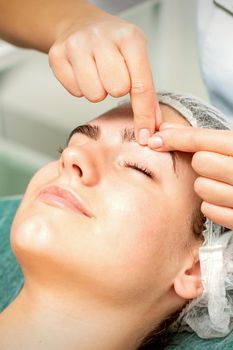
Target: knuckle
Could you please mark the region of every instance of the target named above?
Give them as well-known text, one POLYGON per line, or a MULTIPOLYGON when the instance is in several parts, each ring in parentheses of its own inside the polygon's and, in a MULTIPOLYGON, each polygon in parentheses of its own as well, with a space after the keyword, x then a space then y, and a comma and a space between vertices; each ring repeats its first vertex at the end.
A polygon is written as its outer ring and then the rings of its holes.
POLYGON ((68 51, 72 50, 76 47, 77 41, 77 36, 71 35, 66 39, 66 40, 65 44, 68 51))
POLYGON ((137 37, 138 39, 138 37, 142 40, 146 40, 146 37, 143 31, 137 26, 133 24, 128 24, 127 27, 124 28, 124 36, 127 38, 133 38, 137 37))
POLYGON ((134 115, 134 119, 138 121, 136 122, 139 122, 142 126, 144 125, 148 125, 148 122, 152 120, 154 118, 151 115, 147 114, 141 114, 135 113, 134 115))
POLYGON ((152 86, 148 86, 144 84, 140 81, 133 81, 131 85, 131 93, 135 95, 148 94, 153 94, 154 92, 154 90, 152 86))
POLYGON ((80 91, 70 90, 67 89, 70 93, 72 95, 75 97, 82 97, 83 95, 80 91))
POLYGON ((48 54, 49 64, 51 68, 54 66, 57 60, 60 56, 60 51, 57 45, 54 44, 50 49, 48 54))
POLYGON ((167 130, 162 131, 162 135, 163 143, 166 149, 172 150, 176 149, 175 146, 177 142, 176 137, 173 132, 173 130, 169 129, 165 129, 167 130))
POLYGON ((90 95, 86 95, 85 97, 91 102, 96 103, 101 101, 104 100, 107 95, 106 92, 102 91, 104 92, 100 92, 94 93, 90 95))
POLYGON ((85 27, 85 32, 89 35, 87 36, 99 37, 100 33, 101 35, 103 31, 104 33, 106 22, 95 22, 97 23, 90 24, 85 27))
POLYGON ((82 92, 79 88, 79 87, 76 83, 74 79, 64 79, 61 77, 59 77, 59 80, 60 82, 63 86, 72 96, 77 97, 81 97, 83 96, 82 92))
POLYGON ((201 144, 201 140, 199 135, 198 132, 193 134, 191 131, 190 138, 190 145, 191 143, 194 147, 194 148, 198 150, 199 148, 200 150, 201 144))
POLYGON ((126 95, 129 91, 129 86, 125 85, 123 86, 119 86, 121 87, 116 86, 112 88, 110 88, 108 92, 109 92, 109 94, 113 97, 120 97, 126 95))
POLYGON ((69 52, 80 46, 85 45, 86 41, 84 36, 82 32, 76 32, 72 34, 66 39, 65 44, 67 51, 69 52))

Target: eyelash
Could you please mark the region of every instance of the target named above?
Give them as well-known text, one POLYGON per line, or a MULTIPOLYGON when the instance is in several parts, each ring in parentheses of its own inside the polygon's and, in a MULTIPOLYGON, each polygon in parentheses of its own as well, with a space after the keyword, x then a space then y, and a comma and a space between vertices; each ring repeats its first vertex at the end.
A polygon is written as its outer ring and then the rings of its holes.
MULTIPOLYGON (((136 170, 144 174, 150 178, 152 179, 154 178, 154 174, 148 168, 138 164, 139 163, 134 162, 124 161, 123 166, 127 168, 131 168, 136 170)), ((64 148, 60 147, 59 146, 58 153, 62 154, 62 153, 64 150, 64 148)))
POLYGON ((153 179, 154 177, 154 175, 148 168, 138 164, 139 163, 134 162, 124 161, 124 164, 123 164, 125 167, 134 169, 144 174, 150 178, 153 179))

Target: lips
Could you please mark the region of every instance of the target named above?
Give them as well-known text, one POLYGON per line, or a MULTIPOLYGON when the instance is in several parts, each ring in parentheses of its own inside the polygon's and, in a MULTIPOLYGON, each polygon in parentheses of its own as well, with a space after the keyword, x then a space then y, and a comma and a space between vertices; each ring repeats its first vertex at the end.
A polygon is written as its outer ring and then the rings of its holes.
POLYGON ((42 200, 49 204, 51 204, 62 208, 66 208, 71 210, 75 212, 78 212, 88 217, 93 217, 93 214, 91 212, 78 196, 77 194, 72 192, 73 191, 57 186, 50 186, 40 191, 38 198, 42 200))

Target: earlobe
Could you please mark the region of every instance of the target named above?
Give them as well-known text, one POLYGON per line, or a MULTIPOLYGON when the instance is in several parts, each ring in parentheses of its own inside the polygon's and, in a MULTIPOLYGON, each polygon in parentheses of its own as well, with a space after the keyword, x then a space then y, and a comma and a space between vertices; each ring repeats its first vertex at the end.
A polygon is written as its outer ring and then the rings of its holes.
POLYGON ((185 299, 194 299, 201 295, 203 292, 203 286, 201 280, 200 264, 198 259, 198 261, 194 262, 191 268, 187 268, 181 271, 180 272, 175 278, 174 283, 174 289, 177 295, 185 299))

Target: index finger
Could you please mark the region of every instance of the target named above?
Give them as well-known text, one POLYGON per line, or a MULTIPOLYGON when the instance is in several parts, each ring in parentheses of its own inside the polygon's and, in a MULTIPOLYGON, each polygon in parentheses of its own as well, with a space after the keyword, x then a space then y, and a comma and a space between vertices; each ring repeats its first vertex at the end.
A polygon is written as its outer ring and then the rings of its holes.
POLYGON ((137 140, 138 138, 138 133, 140 129, 149 129, 151 136, 157 128, 158 129, 161 123, 161 115, 159 105, 158 103, 151 70, 148 55, 146 41, 139 37, 129 41, 121 46, 121 52, 126 62, 129 73, 131 85, 130 91, 132 107, 134 115, 135 133, 137 140))
POLYGON ((174 150, 193 153, 199 151, 206 151, 215 152, 226 155, 233 155, 233 130, 223 130, 207 129, 187 127, 181 127, 183 128, 166 129, 157 133, 149 139, 148 146, 153 149, 160 151, 170 151, 174 150), (158 146, 160 141, 162 141, 162 145, 158 146), (158 147, 156 147, 156 143, 158 147))

